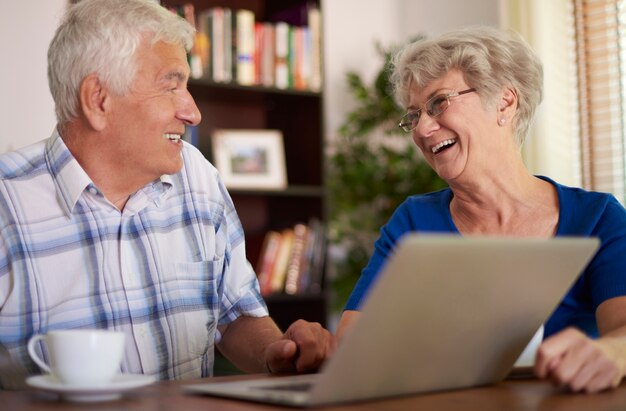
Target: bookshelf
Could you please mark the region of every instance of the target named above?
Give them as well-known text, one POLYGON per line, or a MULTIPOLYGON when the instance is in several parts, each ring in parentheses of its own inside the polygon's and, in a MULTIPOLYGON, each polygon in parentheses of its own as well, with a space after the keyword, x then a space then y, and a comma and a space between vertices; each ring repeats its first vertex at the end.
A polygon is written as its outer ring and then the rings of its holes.
MULTIPOLYGON (((245 231, 247 256, 253 266, 257 268, 266 232, 287 230, 299 223, 307 224, 313 218, 324 223, 326 218, 326 197, 324 185, 323 102, 322 92, 304 88, 280 88, 270 85, 241 85, 234 79, 230 82, 214 81, 210 71, 204 70, 202 77, 190 79, 188 87, 202 115, 202 120, 197 130, 198 147, 208 159, 213 160, 211 137, 217 129, 279 129, 283 136, 288 187, 280 190, 244 189, 229 189, 232 198, 245 231)), ((166 6, 173 7, 189 3, 193 4, 196 17, 209 8, 225 7, 234 11, 244 9, 252 11, 256 22, 276 23, 282 21, 294 26, 306 25, 306 9, 312 6, 320 8, 320 1, 302 0, 206 0, 178 1, 169 0, 161 2, 166 6)), ((283 330, 294 321, 301 318, 326 325, 326 294, 322 287, 320 292, 306 292, 290 295, 283 293, 274 293, 265 297, 271 315, 283 330)))

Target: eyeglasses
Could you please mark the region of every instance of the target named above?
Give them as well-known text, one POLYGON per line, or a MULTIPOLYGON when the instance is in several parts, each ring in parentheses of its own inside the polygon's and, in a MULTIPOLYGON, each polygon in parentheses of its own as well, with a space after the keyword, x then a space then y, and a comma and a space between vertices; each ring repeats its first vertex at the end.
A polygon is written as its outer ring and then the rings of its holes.
MULTIPOLYGON (((442 114, 449 106, 451 102, 450 99, 468 93, 477 91, 473 88, 471 88, 458 92, 454 91, 447 94, 439 94, 432 97, 426 102, 424 106, 427 114, 431 117, 436 117, 442 114)), ((417 109, 417 110, 409 112, 403 116, 398 125, 402 130, 408 133, 415 129, 417 126, 421 117, 422 109, 417 109)))

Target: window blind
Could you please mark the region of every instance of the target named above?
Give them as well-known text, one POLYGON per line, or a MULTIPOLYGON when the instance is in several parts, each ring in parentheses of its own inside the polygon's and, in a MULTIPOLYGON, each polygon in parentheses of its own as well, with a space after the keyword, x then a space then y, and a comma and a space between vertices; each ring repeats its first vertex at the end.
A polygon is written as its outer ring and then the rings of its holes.
POLYGON ((624 204, 626 170, 625 170, 624 115, 626 72, 626 60, 625 5, 623 0, 573 0, 576 41, 579 92, 582 181, 584 188, 598 191, 611 192, 624 204))

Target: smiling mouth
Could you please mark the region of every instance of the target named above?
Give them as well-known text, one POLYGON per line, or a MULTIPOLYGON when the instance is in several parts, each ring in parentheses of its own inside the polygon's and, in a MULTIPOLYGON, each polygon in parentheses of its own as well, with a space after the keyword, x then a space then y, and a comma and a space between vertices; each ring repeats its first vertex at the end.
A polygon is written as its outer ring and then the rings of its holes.
POLYGON ((164 138, 168 139, 171 141, 176 142, 180 141, 181 137, 181 135, 177 134, 171 134, 167 133, 169 134, 164 134, 164 138))
POLYGON ((433 154, 437 154, 447 149, 455 144, 456 144, 456 139, 449 139, 441 142, 436 145, 431 149, 433 154))

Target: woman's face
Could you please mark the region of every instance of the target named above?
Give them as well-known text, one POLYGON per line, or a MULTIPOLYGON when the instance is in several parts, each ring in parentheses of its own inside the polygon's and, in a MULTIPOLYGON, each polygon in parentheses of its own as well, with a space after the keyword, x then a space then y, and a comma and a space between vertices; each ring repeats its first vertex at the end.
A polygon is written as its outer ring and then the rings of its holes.
POLYGON ((454 92, 463 92, 471 88, 465 81, 461 71, 453 69, 445 75, 422 88, 411 86, 408 112, 421 111, 416 127, 412 131, 413 140, 423 153, 425 159, 441 178, 449 183, 462 178, 471 178, 485 172, 485 166, 493 156, 497 156, 500 149, 498 138, 503 132, 497 124, 497 110, 484 107, 478 94, 471 91, 449 98, 447 104, 446 97, 454 92), (447 108, 440 114, 431 117, 426 110, 436 105, 447 108), (426 104, 434 101, 438 104, 426 104))

